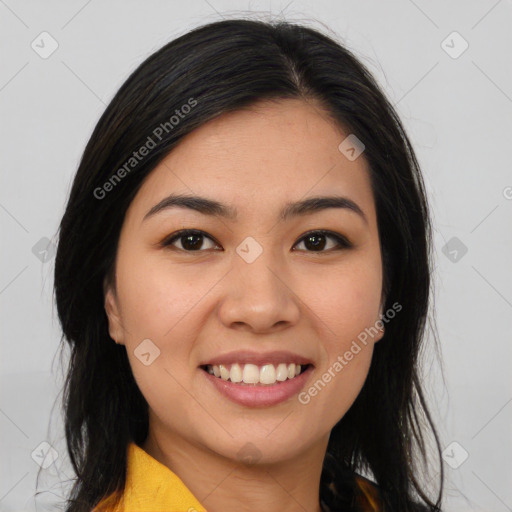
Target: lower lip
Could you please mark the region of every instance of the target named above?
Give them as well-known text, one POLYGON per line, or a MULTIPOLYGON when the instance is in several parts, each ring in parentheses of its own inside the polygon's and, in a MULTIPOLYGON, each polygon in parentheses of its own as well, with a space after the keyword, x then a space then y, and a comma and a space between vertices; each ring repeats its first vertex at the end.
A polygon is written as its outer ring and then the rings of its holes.
POLYGON ((234 402, 249 407, 262 407, 275 405, 285 401, 300 392, 313 370, 313 366, 311 364, 303 373, 291 379, 271 385, 263 385, 259 384, 255 385, 247 384, 246 385, 234 383, 215 376, 200 368, 200 370, 216 388, 218 391, 234 402))

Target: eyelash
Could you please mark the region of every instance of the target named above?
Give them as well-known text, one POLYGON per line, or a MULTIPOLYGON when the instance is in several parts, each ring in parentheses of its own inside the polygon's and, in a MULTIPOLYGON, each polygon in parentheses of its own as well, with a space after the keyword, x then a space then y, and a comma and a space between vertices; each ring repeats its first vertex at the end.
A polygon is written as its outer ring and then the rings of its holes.
MULTIPOLYGON (((338 243, 338 247, 320 251, 306 251, 304 252, 317 253, 328 253, 335 251, 352 248, 353 246, 351 242, 343 236, 328 230, 322 230, 321 229, 307 232, 302 236, 294 246, 303 241, 309 236, 314 235, 323 235, 334 240, 338 243)), ((169 248, 176 241, 188 235, 200 235, 210 239, 219 246, 218 242, 201 230, 189 229, 184 229, 172 234, 161 243, 161 246, 169 248)), ((195 250, 188 250, 175 247, 172 249, 189 253, 204 252, 207 251, 203 249, 195 250)))

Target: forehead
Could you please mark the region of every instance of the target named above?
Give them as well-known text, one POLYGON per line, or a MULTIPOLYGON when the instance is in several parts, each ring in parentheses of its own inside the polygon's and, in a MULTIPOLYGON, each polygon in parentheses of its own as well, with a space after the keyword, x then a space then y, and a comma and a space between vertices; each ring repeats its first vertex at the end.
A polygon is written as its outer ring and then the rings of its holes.
POLYGON ((171 160, 176 163, 185 157, 189 162, 192 158, 197 162, 204 157, 213 156, 223 160, 249 163, 254 159, 267 162, 270 169, 273 163, 288 162, 305 158, 307 162, 317 162, 322 152, 327 159, 335 151, 336 158, 342 155, 337 148, 341 139, 346 136, 342 128, 338 125, 334 121, 316 100, 307 101, 292 99, 285 100, 261 101, 255 104, 233 112, 225 113, 206 123, 187 135, 173 151, 171 160))
POLYGON ((148 176, 131 205, 142 216, 155 204, 170 193, 194 194, 213 198, 226 204, 235 206, 240 215, 261 215, 263 210, 267 212, 280 210, 283 203, 313 196, 332 194, 344 195, 363 205, 370 216, 375 214, 368 169, 364 154, 351 162, 337 147, 350 134, 331 119, 317 101, 287 100, 264 102, 233 112, 223 114, 199 127, 187 135, 148 176))

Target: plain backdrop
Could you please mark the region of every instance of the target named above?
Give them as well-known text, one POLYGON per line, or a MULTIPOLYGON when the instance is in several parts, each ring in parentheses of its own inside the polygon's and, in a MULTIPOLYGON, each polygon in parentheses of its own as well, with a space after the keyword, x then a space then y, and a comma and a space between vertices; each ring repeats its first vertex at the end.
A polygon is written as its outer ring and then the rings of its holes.
POLYGON ((0 256, 1 352, 0 365, 0 511, 57 510, 51 504, 66 492, 65 478, 73 475, 66 452, 59 403, 63 376, 58 352, 60 332, 52 299, 54 257, 52 247, 74 175, 87 140, 106 105, 137 64, 166 43, 200 24, 231 17, 276 17, 304 23, 338 36, 369 68, 399 112, 422 166, 434 217, 436 266, 435 314, 439 331, 444 380, 434 351, 426 352, 424 367, 426 393, 443 443, 446 474, 444 511, 512 511, 512 335, 512 172, 510 155, 512 135, 512 4, 511 0, 453 1, 400 0, 394 1, 230 1, 220 0, 154 1, 101 0, 44 1, 0 0, 0 141, 0 221, 3 235, 0 256))

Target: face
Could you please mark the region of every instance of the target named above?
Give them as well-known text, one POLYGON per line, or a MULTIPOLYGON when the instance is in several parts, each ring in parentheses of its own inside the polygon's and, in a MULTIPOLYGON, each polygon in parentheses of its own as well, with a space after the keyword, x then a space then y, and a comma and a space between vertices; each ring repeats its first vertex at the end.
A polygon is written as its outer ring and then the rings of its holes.
POLYGON ((111 338, 125 345, 134 377, 150 408, 150 428, 234 460, 252 443, 262 463, 297 457, 327 436, 353 403, 366 380, 374 346, 383 333, 367 337, 363 344, 360 335, 379 320, 382 285, 382 265, 375 207, 364 153, 351 162, 337 147, 349 134, 327 117, 318 104, 294 100, 282 100, 223 115, 190 133, 146 179, 126 213, 117 253, 115 287, 107 287, 105 302, 111 338), (283 377, 298 360, 308 365, 305 372, 274 384, 246 384, 230 382, 210 374, 204 366, 211 362, 224 365, 223 375, 238 381, 235 363, 239 363, 243 379, 283 377), (168 204, 152 209, 171 194, 193 195, 223 204, 227 214, 168 204), (280 216, 287 205, 315 197, 342 197, 352 201, 353 208, 338 206, 310 208, 280 216))

